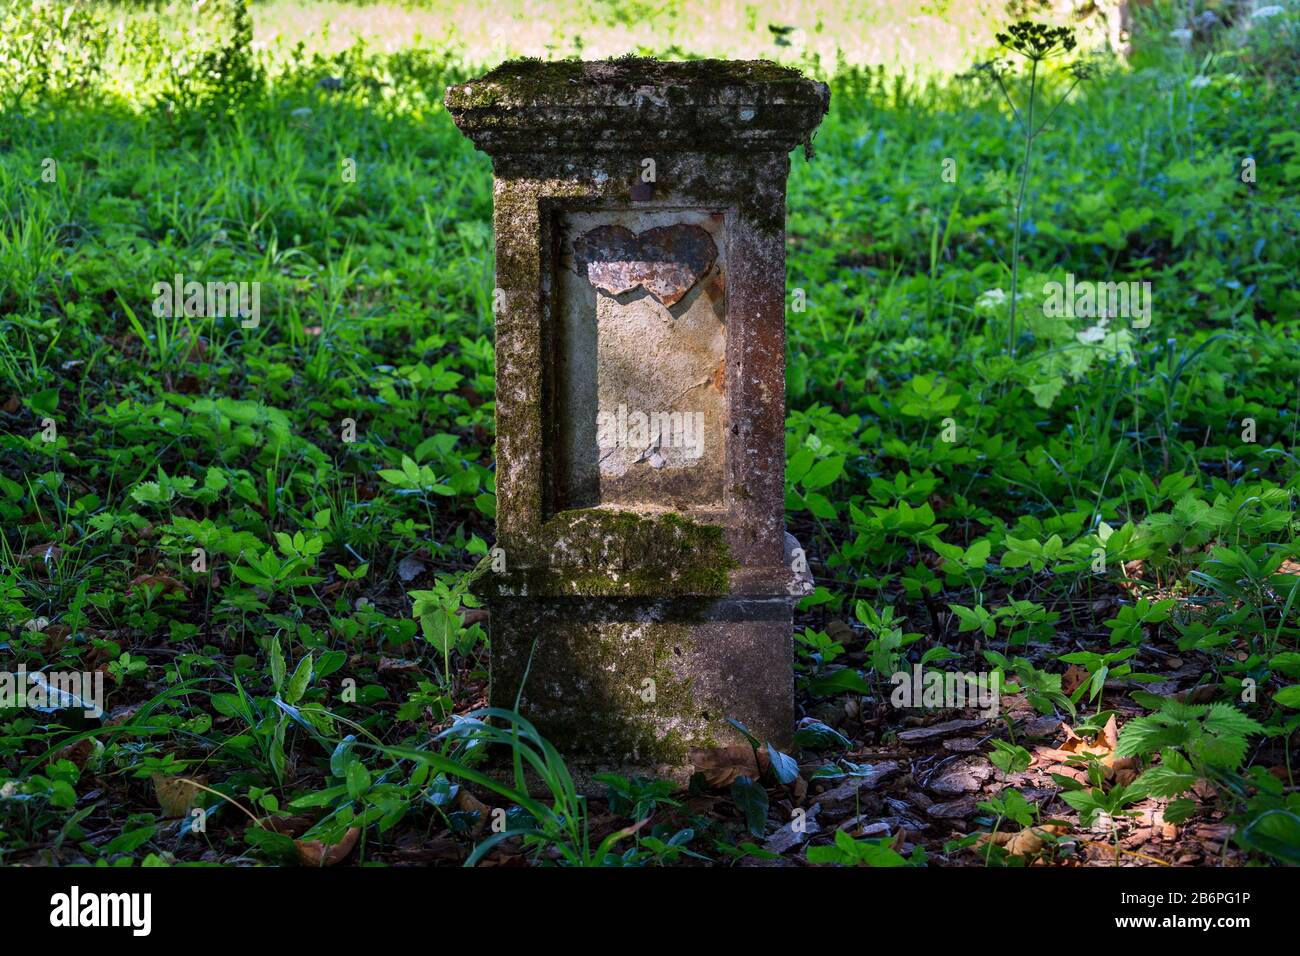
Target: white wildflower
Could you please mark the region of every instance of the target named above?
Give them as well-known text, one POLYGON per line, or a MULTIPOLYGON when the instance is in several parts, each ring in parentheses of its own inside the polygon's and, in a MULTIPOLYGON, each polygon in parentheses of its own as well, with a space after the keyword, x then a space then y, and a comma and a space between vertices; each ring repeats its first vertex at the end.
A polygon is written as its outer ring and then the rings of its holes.
POLYGON ((1082 331, 1077 333, 1076 337, 1081 344, 1094 344, 1103 341, 1107 334, 1107 327, 1109 319, 1103 316, 1097 324, 1082 331))

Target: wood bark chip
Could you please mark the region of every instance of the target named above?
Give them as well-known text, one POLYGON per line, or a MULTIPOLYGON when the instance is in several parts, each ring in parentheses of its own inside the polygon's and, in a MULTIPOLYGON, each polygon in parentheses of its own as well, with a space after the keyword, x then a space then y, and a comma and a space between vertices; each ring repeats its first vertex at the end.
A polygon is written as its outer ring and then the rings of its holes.
POLYGON ((861 789, 874 790, 883 779, 899 771, 899 764, 894 761, 883 761, 872 766, 865 775, 853 777, 817 797, 821 804, 829 807, 855 799, 861 789))
POLYGON ((935 804, 927 809, 927 813, 934 819, 959 819, 974 815, 978 802, 974 796, 967 796, 957 800, 935 804))
POLYGON ((335 865, 348 857, 357 844, 360 834, 360 827, 350 827, 338 844, 327 844, 317 840, 294 840, 300 861, 305 866, 326 867, 335 865))
POLYGON ((804 844, 813 836, 821 832, 822 828, 816 818, 821 808, 821 804, 814 804, 805 814, 802 830, 796 830, 792 821, 781 827, 764 843, 763 848, 769 852, 781 854, 804 844))
POLYGON ((913 743, 953 735, 981 727, 988 722, 983 719, 955 719, 949 721, 924 727, 915 728, 899 732, 897 738, 900 742, 913 743))
POLYGON ((992 776, 993 770, 988 761, 981 757, 972 757, 954 763, 934 779, 927 782, 927 788, 932 792, 940 795, 956 797, 962 794, 980 790, 984 782, 992 776))

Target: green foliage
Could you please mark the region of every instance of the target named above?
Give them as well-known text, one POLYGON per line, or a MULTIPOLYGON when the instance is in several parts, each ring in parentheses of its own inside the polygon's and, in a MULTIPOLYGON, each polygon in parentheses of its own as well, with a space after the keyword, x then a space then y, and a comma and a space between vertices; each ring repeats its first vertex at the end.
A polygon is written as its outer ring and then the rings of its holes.
POLYGON ((1136 673, 1127 661, 1138 653, 1136 648, 1128 648, 1120 651, 1102 654, 1084 651, 1061 655, 1058 659, 1068 664, 1079 665, 1087 669, 1089 680, 1082 682, 1071 695, 1071 699, 1077 702, 1086 690, 1090 702, 1099 701, 1108 678, 1127 678, 1131 680, 1143 680, 1154 681, 1160 678, 1155 675, 1136 673))
POLYGON ((809 847, 805 856, 809 863, 848 866, 886 867, 925 866, 926 858, 924 850, 918 846, 909 857, 904 857, 893 848, 889 840, 855 840, 843 830, 837 830, 833 844, 828 846, 809 847))
POLYGON ((1132 815, 1133 811, 1128 809, 1131 805, 1144 799, 1148 794, 1141 787, 1116 785, 1107 790, 1099 786, 1087 787, 1067 777, 1058 777, 1057 782, 1067 786, 1060 798, 1078 811, 1081 825, 1089 828, 1097 824, 1099 816, 1104 815, 1113 820, 1125 815, 1132 815))
POLYGON ((1205 775, 1212 769, 1236 770, 1246 757, 1248 737, 1265 732, 1264 727, 1229 704, 1191 705, 1167 699, 1156 713, 1132 719, 1124 726, 1115 752, 1122 756, 1144 756, 1172 747, 1178 747, 1200 774, 1205 775))
POLYGON ((1158 624, 1169 620, 1175 602, 1171 598, 1153 603, 1142 597, 1134 605, 1121 608, 1117 618, 1104 622, 1112 631, 1110 639, 1111 644, 1123 643, 1136 644, 1143 639, 1143 625, 1158 624))
POLYGON ((1021 773, 1029 767, 1032 757, 1028 750, 1021 746, 998 739, 994 739, 990 742, 993 749, 989 756, 990 762, 1005 774, 1021 773))
MULTIPOLYGON (((255 44, 246 3, 232 0, 160 17, 102 5, 9 2, 0 13, 0 648, 32 669, 103 669, 113 724, 75 726, 35 712, 0 711, 0 857, 4 862, 197 860, 208 845, 118 788, 107 825, 85 796, 122 780, 203 772, 216 814, 250 807, 260 820, 217 852, 292 861, 296 851, 268 818, 321 813, 308 837, 330 843, 359 827, 358 862, 390 859, 403 829, 446 837, 477 863, 504 843, 537 864, 656 865, 700 857, 761 858, 767 812, 788 797, 799 765, 764 741, 770 769, 723 800, 725 821, 692 817, 657 782, 606 780, 614 828, 600 831, 554 749, 515 715, 470 712, 487 678, 487 634, 473 589, 494 536, 491 166, 453 127, 441 104, 444 88, 469 72, 434 45, 255 44), (178 273, 261 283, 263 318, 254 330, 227 316, 156 316, 153 285, 178 273), (540 776, 546 799, 483 771, 489 750, 540 776), (468 790, 500 802, 507 831, 487 832, 468 790), (90 748, 84 767, 57 755, 77 743, 90 748)), ((1087 814, 1125 813, 1139 794, 1157 794, 1171 820, 1201 812, 1188 781, 1211 780, 1243 850, 1295 864, 1298 796, 1265 767, 1289 766, 1300 700, 1296 414, 1299 137, 1294 10, 1226 50, 1190 57, 1156 31, 1126 67, 1103 63, 1087 84, 1062 64, 1069 35, 1016 25, 1003 46, 1028 64, 1028 88, 1000 66, 979 71, 989 82, 915 82, 874 69, 837 66, 815 161, 793 160, 788 204, 788 284, 807 293, 807 310, 787 313, 786 517, 813 561, 817 590, 798 605, 799 690, 810 713, 794 742, 821 754, 820 782, 870 774, 858 754, 895 729, 863 718, 893 672, 955 659, 984 661, 1039 712, 1074 717, 1084 695, 1100 711, 1155 653, 1176 650, 1223 690, 1219 703, 1194 707, 1134 696, 1155 713, 1126 722, 1120 748, 1148 763, 1137 785, 1067 790, 1087 814), (1041 287, 1066 275, 1152 282, 1153 326, 1046 315, 1041 287), (1071 696, 1061 690, 1066 663, 1090 674, 1071 696)), ((842 838, 807 851, 810 862, 898 864, 892 844, 842 838)), ((1007 790, 981 809, 1028 827, 1035 814, 1007 790)), ((1024 748, 998 740, 989 759, 1006 774, 1023 766, 1024 748)), ((626 3, 597 13, 616 25, 660 15, 626 3)))

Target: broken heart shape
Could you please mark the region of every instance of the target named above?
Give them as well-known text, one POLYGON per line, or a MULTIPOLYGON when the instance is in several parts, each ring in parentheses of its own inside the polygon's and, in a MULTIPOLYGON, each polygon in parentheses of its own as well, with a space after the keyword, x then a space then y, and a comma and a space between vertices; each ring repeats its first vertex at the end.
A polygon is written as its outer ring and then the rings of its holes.
POLYGON ((680 301, 716 261, 717 250, 711 235, 700 226, 684 224, 651 228, 637 235, 621 225, 603 225, 590 230, 574 240, 575 271, 585 276, 595 287, 612 295, 618 295, 641 287, 667 308, 680 301))

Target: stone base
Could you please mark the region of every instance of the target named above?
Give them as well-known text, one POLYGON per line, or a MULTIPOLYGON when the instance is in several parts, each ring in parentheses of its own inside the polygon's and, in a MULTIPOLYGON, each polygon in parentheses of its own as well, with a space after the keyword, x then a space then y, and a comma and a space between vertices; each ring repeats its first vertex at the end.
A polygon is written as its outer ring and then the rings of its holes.
POLYGON ((491 605, 491 706, 519 710, 566 758, 584 771, 640 772, 681 779, 692 747, 718 747, 745 742, 724 718, 740 720, 760 739, 787 748, 793 736, 792 599, 784 595, 770 597, 684 598, 657 600, 630 598, 496 598, 491 605))

